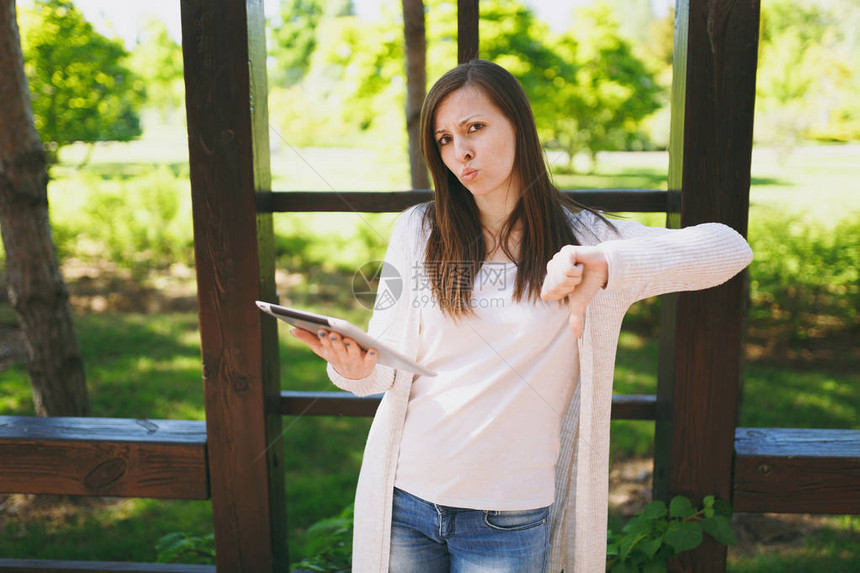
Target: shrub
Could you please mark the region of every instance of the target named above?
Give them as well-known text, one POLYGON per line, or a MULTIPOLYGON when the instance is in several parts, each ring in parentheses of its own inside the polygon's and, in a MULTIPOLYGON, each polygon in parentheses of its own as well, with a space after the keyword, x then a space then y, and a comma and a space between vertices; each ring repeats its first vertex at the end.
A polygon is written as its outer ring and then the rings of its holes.
POLYGON ((671 501, 668 508, 664 502, 657 500, 651 502, 625 525, 620 533, 608 532, 607 557, 607 571, 614 573, 654 573, 667 571, 667 560, 683 552, 694 549, 701 544, 705 532, 721 543, 733 546, 736 542, 730 521, 732 513, 730 504, 711 496, 705 496, 701 508, 695 509, 687 497, 675 496, 671 501))
POLYGON ((860 214, 842 218, 831 228, 794 213, 771 211, 751 224, 750 241, 755 257, 750 270, 751 323, 761 327, 781 325, 790 327, 789 338, 794 341, 823 335, 827 329, 850 328, 857 323, 857 311, 860 301, 860 214))

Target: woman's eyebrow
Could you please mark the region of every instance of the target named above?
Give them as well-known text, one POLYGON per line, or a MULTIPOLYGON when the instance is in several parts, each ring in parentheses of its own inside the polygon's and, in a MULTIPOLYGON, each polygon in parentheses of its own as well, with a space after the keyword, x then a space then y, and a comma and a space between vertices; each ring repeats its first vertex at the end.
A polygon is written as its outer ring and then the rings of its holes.
MULTIPOLYGON (((477 117, 481 116, 481 114, 480 113, 476 113, 461 120, 458 124, 458 126, 461 126, 465 124, 471 120, 477 117)), ((436 129, 434 133, 439 134, 437 133, 443 132, 446 130, 443 128, 438 128, 440 129, 436 129)))

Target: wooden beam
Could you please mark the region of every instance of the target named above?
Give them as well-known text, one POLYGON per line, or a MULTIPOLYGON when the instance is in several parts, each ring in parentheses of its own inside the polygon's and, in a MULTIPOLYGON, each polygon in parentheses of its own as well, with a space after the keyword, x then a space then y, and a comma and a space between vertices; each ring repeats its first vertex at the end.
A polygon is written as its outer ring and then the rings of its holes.
MULTIPOLYGON (((261 212, 399 212, 413 205, 434 200, 433 192, 425 190, 391 192, 324 192, 302 191, 277 191, 269 193, 258 193, 257 198, 257 208, 261 212)), ((641 189, 583 189, 579 190, 566 190, 562 192, 584 205, 610 212, 667 212, 669 207, 667 193, 663 190, 641 189)))
POLYGON ((276 325, 259 312, 252 302, 257 299, 273 300, 275 295, 271 214, 256 213, 255 193, 270 191, 265 43, 265 22, 262 0, 181 0, 182 28, 190 166, 198 292, 214 530, 218 570, 240 573, 286 572, 288 567, 282 447, 270 447, 281 433, 281 417, 266 404, 275 404, 279 390, 276 325))
POLYGON ((458 0, 458 64, 466 63, 479 57, 479 0, 458 0))
MULTIPOLYGON (((347 392, 333 391, 316 392, 294 391, 281 391, 280 410, 281 415, 305 416, 320 416, 324 415, 343 416, 372 417, 380 403, 381 395, 358 397, 347 392)), ((653 420, 655 415, 655 395, 614 395, 612 402, 612 419, 641 420, 653 420)))
MULTIPOLYGON (((669 216, 670 227, 687 226, 708 221, 724 222, 745 235, 747 229, 759 16, 759 1, 737 2, 726 0, 678 0, 676 17, 669 181, 670 194, 680 194, 680 216, 669 216)), ((662 500, 679 493, 697 500, 710 493, 727 500, 732 496, 732 460, 741 376, 742 342, 745 302, 745 273, 714 289, 664 297, 657 402, 654 497, 662 500)), ((707 572, 726 571, 726 547, 707 537, 701 546, 669 564, 671 571, 707 572)))
POLYGON ((734 510, 741 512, 763 512, 841 514, 860 514, 860 431, 852 430, 737 428, 735 445, 734 510))
POLYGON ((184 564, 117 562, 77 561, 42 560, 35 559, 0 559, 0 573, 215 573, 215 566, 184 564))
POLYGON ((204 422, 193 421, 58 417, 51 418, 0 416, 0 492, 11 493, 165 498, 174 499, 207 499, 209 495, 206 455, 206 428, 204 422))

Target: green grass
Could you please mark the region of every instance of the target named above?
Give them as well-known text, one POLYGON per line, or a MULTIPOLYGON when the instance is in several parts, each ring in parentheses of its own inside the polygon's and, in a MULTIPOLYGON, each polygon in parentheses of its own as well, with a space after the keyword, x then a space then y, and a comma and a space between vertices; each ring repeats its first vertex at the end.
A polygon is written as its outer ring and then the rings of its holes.
POLYGON ((860 570, 860 553, 856 550, 860 542, 860 516, 841 516, 827 519, 826 524, 810 532, 799 541, 788 547, 780 547, 778 551, 762 543, 747 551, 741 551, 730 547, 728 557, 728 572, 733 573, 775 573, 780 572, 803 573, 853 573, 860 570))
MULTIPOLYGON (((184 126, 148 128, 145 141, 98 146, 88 167, 78 172, 71 166, 86 150, 65 149, 50 188, 55 234, 66 259, 99 260, 112 253, 145 270, 144 279, 155 284, 164 259, 190 263, 190 205, 184 126), (136 235, 98 221, 98 208, 117 207, 117 196, 125 201, 119 218, 173 216, 157 236, 149 235, 147 219, 124 226, 138 231, 136 235), (178 199, 174 210, 166 213, 157 193, 167 187, 178 199)), ((204 419, 197 316, 192 313, 82 314, 75 319, 86 366, 95 416, 204 419)), ((7 518, 0 528, 0 557, 154 561, 156 539, 172 530, 201 535, 211 530, 211 511, 207 502, 174 502, 134 499, 81 508, 72 516, 45 515, 25 521, 7 518)), ((324 312, 338 312, 363 325, 370 313, 344 297, 344 286, 360 263, 381 258, 394 215, 276 214, 277 248, 280 270, 292 274, 281 292, 282 300, 324 312)), ((369 420, 331 417, 284 417, 280 447, 285 448, 289 534, 293 559, 303 553, 305 529, 316 520, 336 514, 351 502, 369 420)), ((750 237, 769 227, 772 211, 793 214, 826 229, 859 213, 860 146, 803 148, 783 166, 766 150, 754 155, 750 237)), ((772 361, 748 362, 740 424, 750 426, 858 428, 860 417, 860 378, 855 369, 772 361)), ((371 150, 292 149, 282 144, 272 156, 275 189, 406 189, 409 182, 402 164, 393 168, 371 150)), ((859 549, 856 518, 833 517, 811 535, 807 543, 775 552, 760 547, 751 553, 731 552, 732 571, 854 570, 859 549)), ((633 312, 619 345, 615 392, 650 394, 656 390, 656 348, 653 304, 643 304, 633 312)), ((596 174, 558 174, 555 179, 562 188, 613 187, 665 188, 666 154, 650 153, 602 155, 596 174)), ((331 390, 322 362, 281 329, 282 388, 304 390, 331 390)), ((653 422, 617 421, 612 422, 612 459, 653 455, 653 422)), ((32 415, 33 409, 24 364, 16 363, 0 373, 0 414, 32 415)), ((654 226, 664 223, 659 213, 634 216, 654 226)), ((0 323, 15 322, 7 307, 0 307, 0 323)), ((788 337, 785 342, 801 348, 811 340, 788 337)))
POLYGON ((49 514, 24 521, 8 520, 0 529, 0 557, 100 561, 129 561, 154 562, 157 557, 155 549, 158 538, 166 532, 177 531, 199 534, 211 531, 211 504, 206 501, 173 501, 142 499, 130 499, 95 507, 80 506, 77 512, 64 516, 49 514))

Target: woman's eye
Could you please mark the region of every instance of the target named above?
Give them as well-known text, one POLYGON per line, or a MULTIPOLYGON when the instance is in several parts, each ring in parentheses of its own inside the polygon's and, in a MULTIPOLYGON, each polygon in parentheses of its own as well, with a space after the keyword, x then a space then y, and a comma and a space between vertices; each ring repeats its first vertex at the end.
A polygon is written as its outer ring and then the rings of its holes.
POLYGON ((470 132, 474 132, 479 130, 483 128, 485 124, 480 123, 476 123, 471 125, 470 124, 469 130, 470 132))
POLYGON ((446 135, 447 136, 443 136, 438 139, 438 144, 439 146, 443 146, 450 142, 450 137, 446 135))

